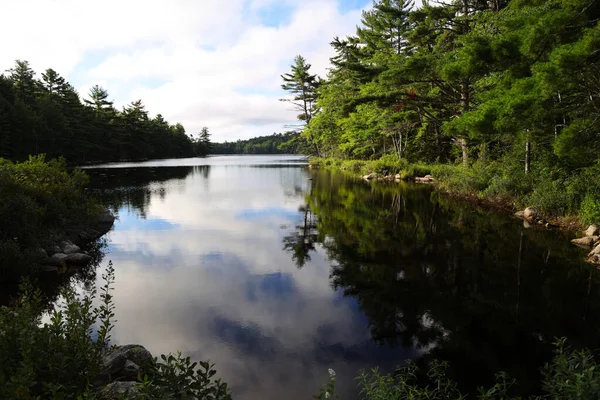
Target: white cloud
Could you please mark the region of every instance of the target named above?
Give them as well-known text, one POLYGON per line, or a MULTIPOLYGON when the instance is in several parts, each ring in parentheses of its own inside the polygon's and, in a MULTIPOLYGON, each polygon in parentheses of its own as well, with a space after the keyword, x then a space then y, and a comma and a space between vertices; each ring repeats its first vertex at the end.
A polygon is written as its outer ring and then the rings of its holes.
POLYGON ((295 54, 303 54, 313 65, 314 72, 324 75, 332 52, 329 43, 334 36, 351 34, 360 20, 360 9, 342 14, 339 10, 341 0, 308 0, 303 2, 264 0, 232 0, 225 2, 218 0, 178 0, 167 2, 156 0, 107 0, 101 4, 78 0, 1 0, 4 18, 0 33, 5 39, 0 57, 0 69, 11 68, 15 59, 26 59, 38 73, 51 67, 65 76, 85 96, 92 85, 100 84, 107 88, 118 107, 138 98, 143 100, 151 114, 160 113, 172 123, 181 122, 189 133, 197 132, 204 125, 211 127, 215 140, 244 138, 284 130, 283 124, 295 121, 295 114, 277 99, 282 96, 279 76, 288 70, 295 54), (260 24, 259 13, 266 7, 291 7, 290 16, 278 11, 285 23, 260 24))

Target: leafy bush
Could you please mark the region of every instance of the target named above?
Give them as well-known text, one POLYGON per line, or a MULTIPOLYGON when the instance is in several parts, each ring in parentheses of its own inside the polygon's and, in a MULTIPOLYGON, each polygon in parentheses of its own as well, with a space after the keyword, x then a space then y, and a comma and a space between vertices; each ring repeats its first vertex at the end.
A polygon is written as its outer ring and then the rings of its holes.
POLYGON ((564 215, 568 213, 570 203, 569 194, 562 181, 542 180, 535 185, 533 190, 524 200, 526 204, 534 205, 543 213, 550 216, 564 215))
MULTIPOLYGON (((48 323, 42 324, 41 316, 42 306, 39 293, 26 287, 18 303, 12 308, 4 307, 0 309, 0 398, 17 400, 41 398, 58 399, 103 399, 104 395, 101 390, 102 354, 111 350, 110 333, 113 327, 114 306, 110 292, 114 279, 114 270, 110 262, 104 277, 105 284, 100 291, 101 305, 93 308, 97 289, 91 288, 90 294, 79 298, 68 288, 63 291, 64 302, 58 308, 50 313, 48 323)), ((139 383, 139 399, 231 399, 226 383, 212 379, 216 373, 211 365, 203 362, 200 369, 195 370, 196 364, 178 354, 162 356, 163 363, 155 359, 149 369, 149 373, 139 383)))
POLYGON ((88 182, 88 178, 83 171, 76 169, 69 174, 64 159, 46 161, 43 154, 18 164, 0 158, 0 222, 0 247, 8 250, 8 254, 0 258, 0 276, 13 279, 24 275, 32 265, 26 256, 19 257, 15 251, 14 246, 23 254, 43 244, 51 238, 60 236, 65 228, 83 223, 102 209, 85 195, 84 188, 88 182))
MULTIPOLYGON (((362 396, 365 400, 401 400, 405 399, 420 400, 458 400, 468 398, 466 394, 461 393, 456 382, 448 378, 446 372, 448 367, 447 363, 436 361, 432 363, 426 374, 427 379, 424 383, 420 378, 421 373, 414 363, 410 361, 404 366, 398 367, 394 374, 381 373, 378 369, 374 369, 369 372, 362 371, 357 378, 362 396)), ((555 343, 556 349, 553 361, 542 369, 543 380, 542 385, 545 395, 541 397, 530 397, 530 399, 569 399, 592 400, 598 399, 600 392, 600 370, 590 350, 572 350, 565 346, 566 339, 562 338, 555 343)), ((517 400, 522 398, 511 396, 511 390, 517 382, 501 372, 496 375, 497 383, 490 389, 480 388, 478 399, 483 400, 510 399, 517 400)), ((321 391, 315 398, 321 400, 338 397, 336 393, 335 374, 330 369, 330 378, 321 391)))
POLYGON ((385 154, 380 158, 376 160, 372 163, 372 169, 375 173, 386 175, 393 174, 397 174, 404 168, 409 164, 405 159, 399 159, 397 155, 391 154, 385 154))
POLYGON ((341 169, 355 173, 361 173, 365 171, 365 167, 367 166, 367 162, 363 160, 344 160, 341 165, 341 169))

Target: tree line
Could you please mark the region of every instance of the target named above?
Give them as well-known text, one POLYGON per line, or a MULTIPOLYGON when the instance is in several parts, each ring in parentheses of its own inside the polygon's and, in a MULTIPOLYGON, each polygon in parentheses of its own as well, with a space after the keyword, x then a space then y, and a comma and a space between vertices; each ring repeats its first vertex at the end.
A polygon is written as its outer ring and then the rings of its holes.
POLYGON ((18 160, 27 159, 28 155, 46 154, 50 157, 64 156, 71 163, 102 161, 135 160, 158 158, 202 156, 210 152, 210 135, 205 127, 197 138, 188 135, 181 123, 171 124, 160 114, 151 119, 141 100, 134 100, 119 111, 109 99, 107 90, 97 85, 91 88, 87 97, 83 100, 73 86, 52 69, 47 69, 38 80, 36 74, 27 61, 17 60, 14 67, 0 76, 0 157, 18 160))
POLYGON ((371 10, 365 11, 355 35, 334 39, 331 43, 336 52, 325 81, 309 73, 310 67, 301 55, 297 57, 290 73, 283 76, 283 87, 296 97, 292 100, 302 114, 298 118, 306 122, 305 136, 314 146, 314 154, 358 158, 371 158, 390 153, 412 160, 469 162, 469 158, 499 157, 515 148, 525 157, 525 153, 550 151, 562 164, 574 167, 591 165, 596 159, 595 153, 600 143, 600 82, 597 77, 600 70, 600 3, 590 0, 474 0, 424 1, 422 8, 414 9, 412 0, 376 0, 371 10))
POLYGON ((272 135, 260 136, 245 140, 239 140, 232 142, 213 143, 211 147, 211 154, 292 154, 302 152, 304 144, 297 132, 288 132, 284 133, 273 133, 272 135))
MULTIPOLYGON (((446 163, 460 165, 472 170, 491 164, 493 170, 479 172, 491 178, 480 183, 474 173, 475 189, 525 196, 536 190, 536 185, 524 184, 532 179, 547 186, 537 196, 555 211, 571 211, 583 204, 582 189, 569 181, 578 174, 597 175, 600 141, 600 2, 593 0, 424 0, 421 8, 415 8, 412 0, 375 0, 372 9, 363 12, 361 23, 354 34, 344 38, 336 37, 330 43, 336 52, 325 80, 310 73, 310 65, 300 55, 296 59, 289 74, 284 75, 282 88, 290 92, 290 99, 300 113, 299 119, 304 123, 302 137, 309 142, 312 154, 324 157, 371 160, 391 156, 412 163, 446 163), (540 198, 552 187, 555 193, 573 193, 571 198, 540 198)), ((587 203, 599 217, 600 184, 596 186, 587 203)))

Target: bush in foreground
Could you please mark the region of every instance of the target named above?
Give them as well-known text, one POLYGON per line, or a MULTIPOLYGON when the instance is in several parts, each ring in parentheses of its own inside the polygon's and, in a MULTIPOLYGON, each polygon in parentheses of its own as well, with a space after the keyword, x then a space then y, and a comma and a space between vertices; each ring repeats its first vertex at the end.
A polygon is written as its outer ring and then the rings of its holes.
MULTIPOLYGON (((446 371, 449 365, 434 360, 427 374, 427 383, 423 383, 419 378, 419 369, 411 362, 404 366, 398 368, 394 374, 381 373, 378 369, 374 369, 369 372, 362 371, 358 377, 359 387, 364 400, 458 400, 472 398, 460 391, 457 383, 447 377, 446 371)), ((543 376, 542 388, 545 394, 528 398, 532 400, 552 399, 595 400, 600 399, 600 371, 592 353, 587 350, 571 350, 565 346, 566 339, 562 338, 555 343, 556 349, 555 356, 551 363, 542 368, 543 376)), ((490 389, 480 388, 477 398, 481 400, 518 400, 522 398, 511 396, 511 390, 517 382, 503 373, 498 373, 496 377, 497 383, 490 389)), ((315 398, 321 400, 337 398, 336 390, 335 373, 330 370, 330 379, 315 398)))
MULTIPOLYGON (((62 305, 50 313, 47 322, 43 323, 41 316, 43 307, 37 292, 25 287, 18 303, 13 307, 0 307, 0 395, 0 399, 107 399, 106 393, 102 389, 102 355, 112 350, 110 342, 110 333, 113 327, 114 306, 110 292, 114 279, 114 271, 110 263, 99 296, 101 301, 98 307, 93 306, 97 292, 93 287, 89 295, 78 298, 71 289, 64 289, 62 305)), ((226 384, 213 378, 216 372, 208 363, 200 363, 200 369, 187 358, 183 358, 179 353, 175 355, 162 355, 161 360, 155 359, 145 375, 139 377, 138 393, 134 396, 120 396, 132 399, 201 399, 224 400, 231 398, 226 384)))

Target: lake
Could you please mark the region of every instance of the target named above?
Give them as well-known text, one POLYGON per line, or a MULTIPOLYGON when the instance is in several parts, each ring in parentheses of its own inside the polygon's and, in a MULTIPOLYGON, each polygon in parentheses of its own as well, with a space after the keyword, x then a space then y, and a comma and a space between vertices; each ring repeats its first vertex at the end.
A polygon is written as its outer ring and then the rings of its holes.
POLYGON ((412 358, 421 367, 434 359, 448 361, 450 374, 467 391, 492 383, 495 372, 502 370, 519 380, 518 393, 536 393, 540 367, 551 358, 554 338, 567 335, 574 346, 600 347, 598 331, 600 324, 599 280, 595 270, 582 261, 586 252, 571 245, 564 235, 542 229, 525 229, 521 220, 466 204, 435 192, 431 186, 400 183, 367 183, 340 173, 310 170, 301 156, 217 156, 213 157, 101 165, 86 169, 91 178, 91 189, 119 218, 109 235, 97 277, 111 260, 117 273, 114 294, 117 322, 112 336, 116 344, 141 343, 155 355, 179 350, 197 360, 211 360, 237 399, 289 398, 310 399, 327 379, 329 367, 336 371, 342 399, 359 398, 354 379, 360 369, 379 367, 388 372, 412 358))

